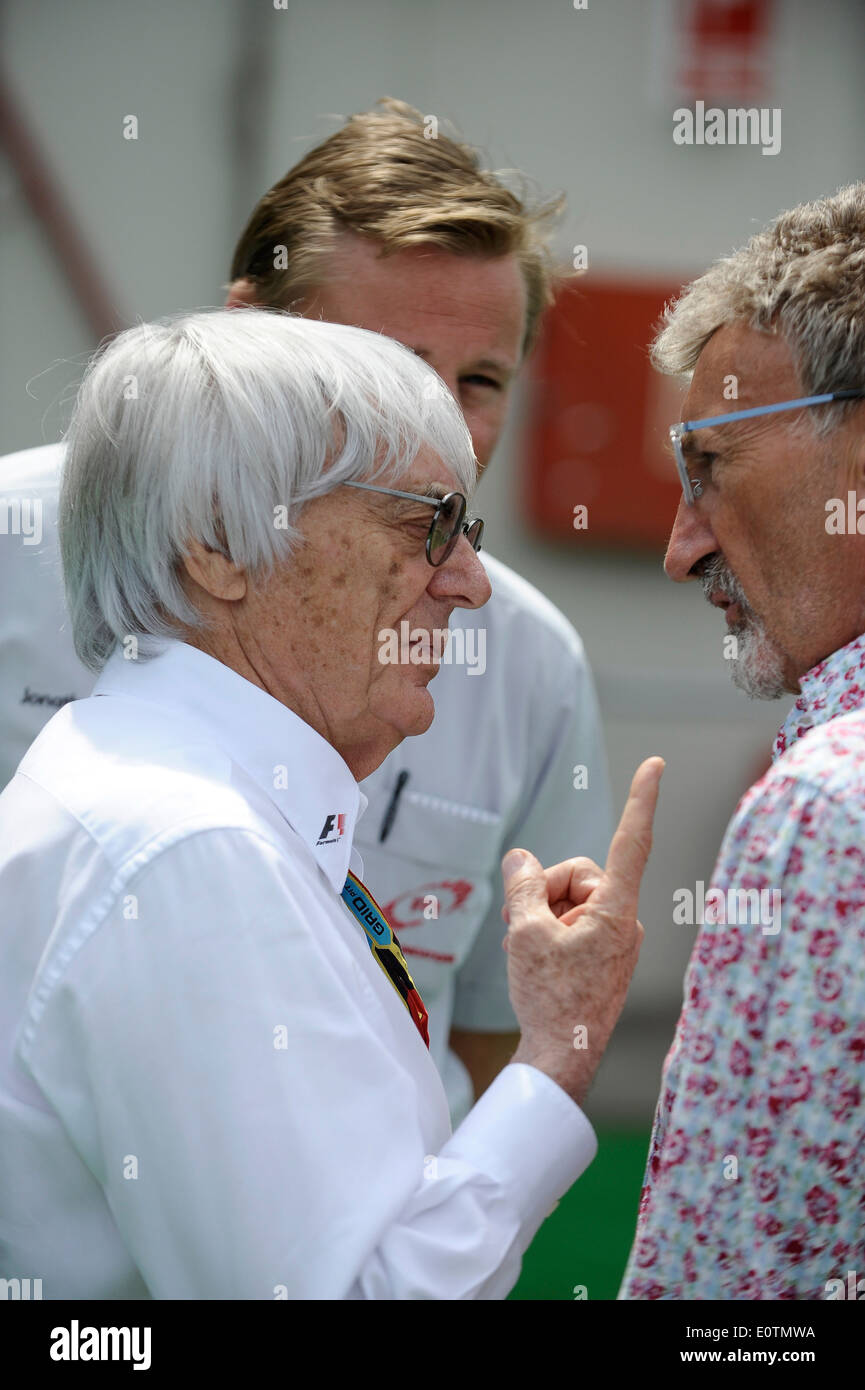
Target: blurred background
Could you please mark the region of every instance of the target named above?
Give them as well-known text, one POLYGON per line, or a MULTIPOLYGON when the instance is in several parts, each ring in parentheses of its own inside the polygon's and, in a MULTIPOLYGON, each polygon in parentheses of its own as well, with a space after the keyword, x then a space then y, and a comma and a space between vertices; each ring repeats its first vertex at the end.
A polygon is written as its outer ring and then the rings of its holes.
POLYGON ((582 1285, 590 1298, 614 1298, 631 1239, 650 1125, 695 929, 672 925, 673 891, 710 877, 724 828, 740 795, 763 769, 789 703, 755 705, 731 686, 722 651, 724 624, 695 587, 670 585, 660 568, 678 494, 663 444, 682 392, 651 374, 645 349, 658 311, 677 288, 785 208, 865 176, 865 9, 860 0, 585 0, 161 0, 7 0, 3 7, 2 148, 0 152, 0 453, 59 439, 80 362, 105 333, 136 320, 222 302, 232 248, 257 198, 313 145, 383 94, 405 99, 482 149, 486 168, 524 171, 542 193, 568 196, 556 243, 562 263, 588 269, 555 309, 515 399, 510 427, 477 495, 490 550, 545 592, 580 630, 596 675, 618 810, 637 761, 658 752, 667 762, 653 852, 640 905, 647 936, 631 997, 587 1107, 601 1137, 600 1157, 538 1233, 513 1298, 568 1299, 582 1285), (673 140, 675 109, 707 105, 780 109, 781 147, 680 145, 673 140), (587 529, 572 527, 576 505, 588 507, 587 529))

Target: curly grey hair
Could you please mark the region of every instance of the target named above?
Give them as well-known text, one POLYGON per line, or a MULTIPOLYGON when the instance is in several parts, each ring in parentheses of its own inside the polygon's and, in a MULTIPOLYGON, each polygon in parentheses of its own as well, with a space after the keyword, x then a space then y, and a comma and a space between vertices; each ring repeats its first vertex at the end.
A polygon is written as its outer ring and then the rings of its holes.
MULTIPOLYGON (((738 321, 757 331, 782 334, 791 348, 804 394, 815 395, 850 388, 865 388, 865 182, 845 186, 834 195, 800 205, 779 215, 769 226, 752 237, 744 247, 717 261, 710 269, 686 287, 680 297, 665 308, 660 331, 651 348, 652 363, 664 374, 689 377, 710 336, 723 325, 738 321)), ((851 401, 805 412, 816 433, 829 434, 860 402, 851 401)))

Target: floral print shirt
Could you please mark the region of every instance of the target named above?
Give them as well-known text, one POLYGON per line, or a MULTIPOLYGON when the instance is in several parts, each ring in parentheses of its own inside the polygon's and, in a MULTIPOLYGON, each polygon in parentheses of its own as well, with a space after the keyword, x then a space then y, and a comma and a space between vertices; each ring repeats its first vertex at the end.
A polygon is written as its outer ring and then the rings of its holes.
POLYGON ((825 1299, 851 1269, 865 1276, 865 635, 837 651, 802 677, 801 692, 776 740, 771 769, 742 798, 724 838, 686 978, 683 1009, 664 1069, 633 1248, 619 1297, 629 1299, 825 1299), (780 890, 780 915, 771 925, 738 908, 741 889, 780 890))

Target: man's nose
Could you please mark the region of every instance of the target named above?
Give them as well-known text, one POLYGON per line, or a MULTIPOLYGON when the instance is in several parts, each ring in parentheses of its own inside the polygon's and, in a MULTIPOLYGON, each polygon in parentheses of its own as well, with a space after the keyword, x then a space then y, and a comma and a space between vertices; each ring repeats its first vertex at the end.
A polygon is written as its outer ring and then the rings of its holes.
POLYGON ((427 590, 432 596, 447 599, 456 606, 475 609, 482 606, 490 599, 492 591, 484 566, 465 535, 462 535, 447 560, 435 570, 427 590))
POLYGON ((698 561, 718 550, 718 544, 711 526, 699 506, 689 505, 681 498, 664 560, 664 571, 673 582, 684 582, 699 577, 693 570, 698 561))

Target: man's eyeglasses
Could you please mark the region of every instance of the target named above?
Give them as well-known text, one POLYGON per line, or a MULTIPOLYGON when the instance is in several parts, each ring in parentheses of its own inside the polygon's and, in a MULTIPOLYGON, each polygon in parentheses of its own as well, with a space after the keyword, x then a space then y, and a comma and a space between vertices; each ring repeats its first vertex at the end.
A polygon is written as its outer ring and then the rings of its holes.
POLYGON ((698 480, 692 481, 688 473, 683 446, 683 438, 685 433, 750 418, 845 400, 865 397, 865 390, 851 389, 742 410, 719 416, 681 422, 670 427, 670 436, 685 500, 689 506, 702 495, 702 482, 698 480))
POLYGON ((348 482, 348 486, 380 493, 433 506, 435 510, 426 540, 426 555, 430 565, 437 567, 444 563, 452 552, 461 534, 465 534, 475 552, 480 552, 484 527, 482 519, 466 520, 466 498, 458 492, 448 493, 441 499, 358 482, 348 482))

